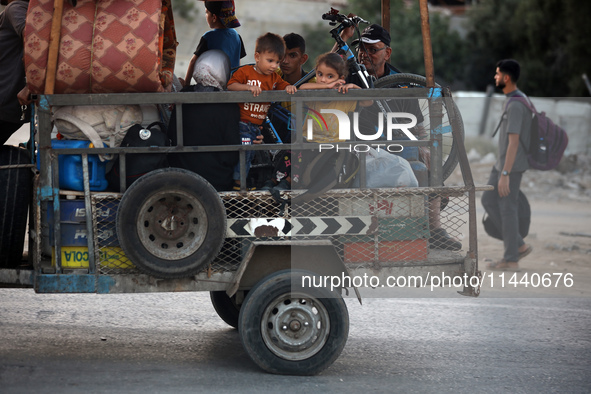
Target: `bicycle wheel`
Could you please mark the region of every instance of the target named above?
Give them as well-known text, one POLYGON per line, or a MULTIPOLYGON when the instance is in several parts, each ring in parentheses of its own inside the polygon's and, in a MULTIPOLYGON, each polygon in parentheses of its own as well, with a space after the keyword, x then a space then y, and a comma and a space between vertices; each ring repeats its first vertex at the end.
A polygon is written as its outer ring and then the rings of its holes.
MULTIPOLYGON (((449 100, 444 100, 442 108, 442 176, 443 180, 447 179, 451 174, 455 168, 458 162, 458 144, 463 143, 464 137, 464 131, 463 122, 459 110, 454 102, 449 100), (461 137, 461 141, 455 141, 451 130, 459 130, 461 137), (452 107, 447 106, 451 101, 452 107)), ((426 78, 419 75, 403 73, 382 77, 375 82, 375 88, 422 88, 426 87, 426 78)), ((420 139, 429 139, 429 134, 430 126, 429 107, 427 99, 418 99, 417 101, 424 119, 423 124, 426 134, 420 137, 420 139)), ((397 111, 394 104, 394 108, 389 108, 393 111, 397 111)))

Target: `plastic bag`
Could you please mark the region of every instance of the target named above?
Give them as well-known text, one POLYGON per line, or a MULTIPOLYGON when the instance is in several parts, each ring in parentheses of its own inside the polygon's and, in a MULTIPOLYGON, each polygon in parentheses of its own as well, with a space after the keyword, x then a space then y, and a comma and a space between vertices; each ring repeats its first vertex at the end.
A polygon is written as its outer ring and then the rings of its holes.
MULTIPOLYGON (((382 149, 378 151, 372 148, 367 152, 366 163, 366 180, 368 188, 382 188, 405 187, 418 187, 418 182, 416 177, 413 172, 409 162, 401 157, 390 153, 382 149)), ((359 177, 356 177, 353 184, 354 187, 359 187, 359 177)))
MULTIPOLYGON (((84 140, 90 140, 97 147, 103 146, 103 142, 112 147, 119 146, 129 128, 136 124, 141 124, 143 119, 142 112, 139 105, 91 105, 87 106, 66 106, 60 107, 54 110, 53 119, 58 131, 65 139, 84 140)), ((101 157, 101 162, 106 158, 101 157)))
POLYGON ((229 79, 230 75, 230 62, 228 56, 223 51, 215 49, 217 50, 209 50, 200 55, 196 62, 193 74, 193 78, 197 84, 214 87, 220 90, 224 90, 229 79))

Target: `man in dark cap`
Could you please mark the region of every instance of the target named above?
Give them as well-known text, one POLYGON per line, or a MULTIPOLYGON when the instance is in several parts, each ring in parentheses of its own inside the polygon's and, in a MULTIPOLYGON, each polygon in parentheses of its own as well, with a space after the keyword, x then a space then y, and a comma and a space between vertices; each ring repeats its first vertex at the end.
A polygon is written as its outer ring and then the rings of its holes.
MULTIPOLYGON (((352 45, 357 47, 358 57, 359 62, 364 64, 370 75, 380 78, 384 76, 399 73, 401 72, 389 63, 392 52, 392 49, 390 48, 391 38, 387 30, 376 24, 372 24, 362 31, 361 38, 352 42, 352 45)), ((344 30, 343 38, 344 40, 350 29, 344 30)))
POLYGON ((26 88, 25 71, 23 60, 23 52, 24 46, 23 39, 28 1, 18 0, 1 0, 0 5, 8 5, 0 15, 0 141, 0 145, 4 144, 10 137, 17 130, 25 123, 29 121, 23 114, 21 106, 30 104, 28 88, 26 88))
MULTIPOLYGON (((359 39, 353 41, 352 45, 357 47, 358 59, 366 68, 369 74, 377 79, 402 72, 389 63, 392 52, 390 47, 391 39, 389 32, 380 25, 372 24, 363 30, 359 39)), ((429 244, 431 249, 442 249, 455 251, 460 250, 462 246, 460 242, 449 236, 445 229, 441 227, 440 216, 440 197, 431 197, 429 205, 429 213, 430 233, 429 244)), ((418 100, 389 100, 389 105, 394 112, 408 112, 414 114, 417 118, 417 124, 415 135, 421 139, 428 137, 427 131, 421 126, 424 119, 418 100)), ((361 115, 362 123, 367 123, 362 119, 373 119, 377 119, 377 114, 382 112, 374 102, 372 106, 365 108, 361 115)), ((420 152, 420 158, 429 168, 430 158, 429 149, 425 149, 420 152)), ((345 41, 351 38, 355 30, 351 27, 342 31, 341 36, 345 41)), ((363 87, 358 77, 351 76, 349 81, 363 87)))

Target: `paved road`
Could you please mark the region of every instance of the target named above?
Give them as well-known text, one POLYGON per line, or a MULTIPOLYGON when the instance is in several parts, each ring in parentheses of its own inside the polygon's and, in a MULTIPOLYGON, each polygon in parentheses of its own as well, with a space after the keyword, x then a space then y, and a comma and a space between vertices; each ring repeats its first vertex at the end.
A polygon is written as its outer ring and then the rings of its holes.
POLYGON ((0 289, 0 393, 32 393, 122 392, 126 393, 243 392, 293 393, 314 392, 340 393, 379 392, 444 392, 463 393, 486 392, 536 392, 587 393, 591 391, 591 300, 586 298, 570 299, 507 299, 465 298, 450 292, 450 298, 392 299, 366 299, 363 306, 352 300, 347 300, 351 321, 349 340, 340 358, 318 377, 289 377, 262 373, 243 351, 236 331, 225 325, 214 312, 206 293, 127 294, 119 295, 37 295, 30 289, 0 289))

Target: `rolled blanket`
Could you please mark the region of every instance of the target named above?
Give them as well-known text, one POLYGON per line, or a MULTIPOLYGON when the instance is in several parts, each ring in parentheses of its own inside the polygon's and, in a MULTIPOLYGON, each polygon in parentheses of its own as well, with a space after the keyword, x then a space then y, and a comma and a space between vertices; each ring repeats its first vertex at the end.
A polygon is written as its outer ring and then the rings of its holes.
MULTIPOLYGON (((113 93, 136 92, 159 92, 170 90, 177 46, 170 0, 78 0, 74 8, 69 1, 64 3, 55 87, 54 93, 113 93)), ((48 52, 54 0, 30 0, 25 29, 25 65, 28 86, 32 93, 43 93, 46 79, 48 52)))

